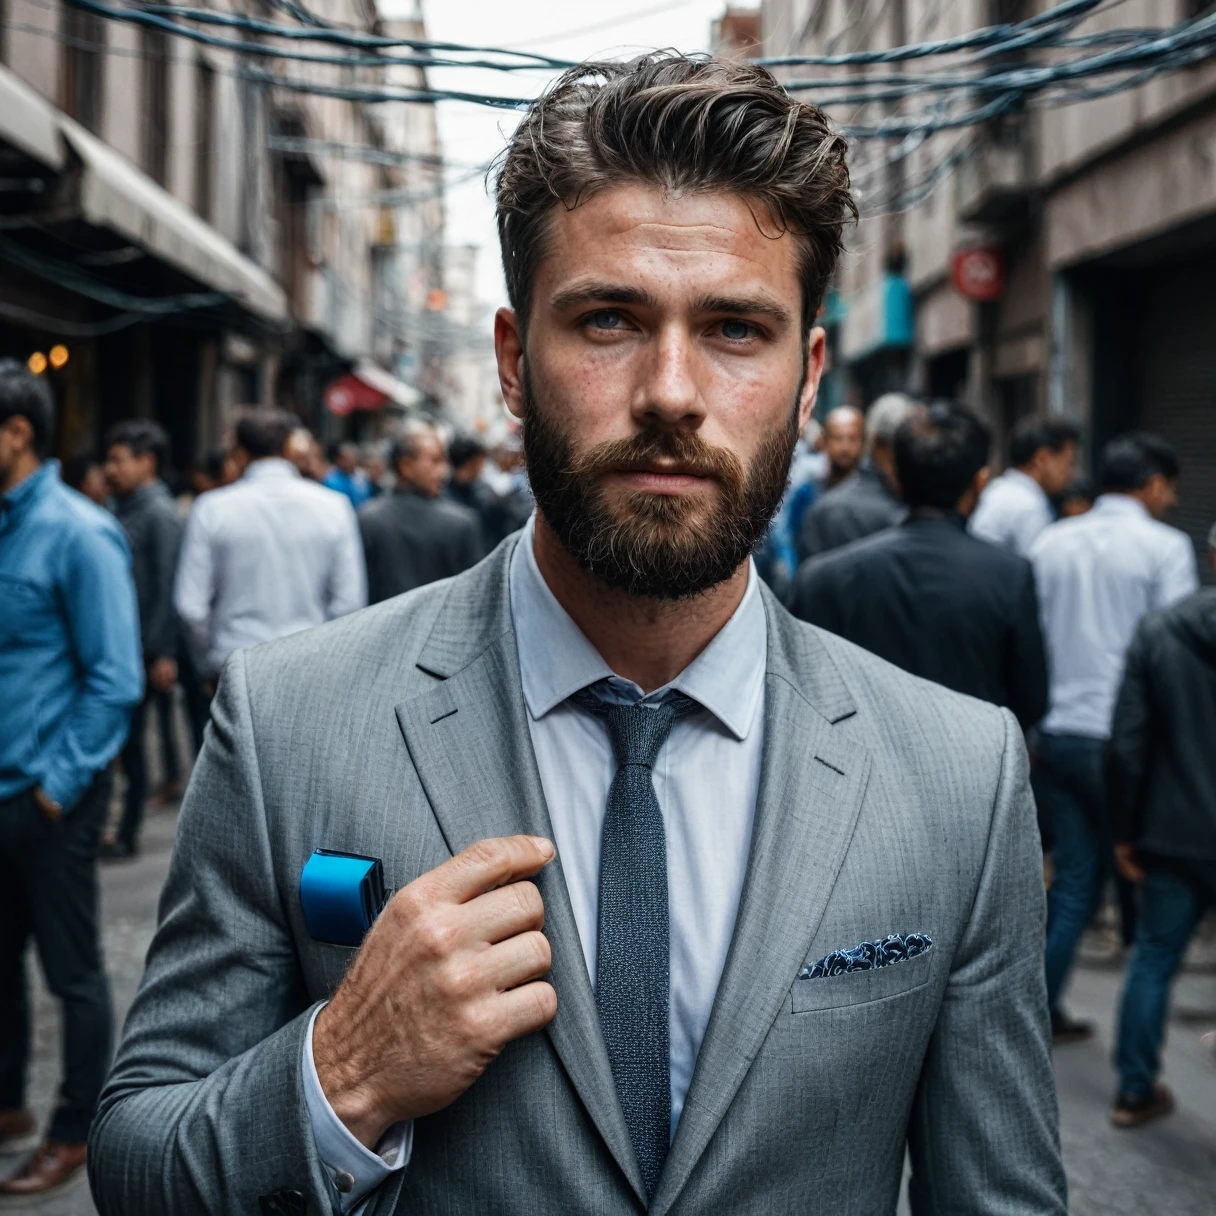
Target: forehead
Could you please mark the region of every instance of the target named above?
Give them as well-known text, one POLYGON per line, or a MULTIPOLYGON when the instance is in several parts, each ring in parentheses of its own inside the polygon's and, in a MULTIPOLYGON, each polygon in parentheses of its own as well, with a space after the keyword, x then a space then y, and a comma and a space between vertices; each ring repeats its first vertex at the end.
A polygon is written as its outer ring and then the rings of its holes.
POLYGON ((673 194, 655 186, 633 183, 599 191, 572 209, 556 206, 552 212, 546 246, 536 272, 535 293, 541 301, 580 277, 609 282, 636 281, 667 298, 723 291, 767 290, 795 306, 801 297, 799 248, 795 237, 781 231, 760 206, 736 194, 720 192, 673 194))

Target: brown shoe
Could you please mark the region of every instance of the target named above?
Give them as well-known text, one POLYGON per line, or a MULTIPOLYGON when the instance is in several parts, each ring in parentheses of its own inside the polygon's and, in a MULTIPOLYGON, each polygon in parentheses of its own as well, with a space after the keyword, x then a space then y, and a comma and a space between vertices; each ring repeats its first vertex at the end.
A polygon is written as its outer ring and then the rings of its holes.
POLYGON ((1170 1113, 1174 1108, 1174 1100, 1169 1089, 1160 1083, 1144 1095, 1133 1097, 1121 1094, 1117 1095, 1110 1114, 1111 1122, 1117 1127, 1129 1129, 1170 1113))
POLYGON ((0 1153, 8 1154, 26 1152, 34 1148, 39 1142, 37 1124, 33 1114, 27 1109, 1 1109, 0 1114, 0 1153))
POLYGON ((0 1183, 0 1206, 4 1206, 4 1201, 28 1198, 40 1198, 68 1190, 83 1180, 87 1156, 87 1143, 67 1143, 46 1139, 18 1171, 0 1183))

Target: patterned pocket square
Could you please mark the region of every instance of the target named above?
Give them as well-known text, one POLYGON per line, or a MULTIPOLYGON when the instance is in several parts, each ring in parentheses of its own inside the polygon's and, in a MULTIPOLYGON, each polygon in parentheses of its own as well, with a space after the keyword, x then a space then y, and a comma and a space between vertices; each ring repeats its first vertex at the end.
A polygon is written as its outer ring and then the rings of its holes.
POLYGON ((867 971, 912 959, 930 950, 933 944, 930 936, 922 933, 912 933, 904 935, 891 934, 877 942, 864 942, 849 950, 835 950, 817 962, 804 966, 798 974, 797 979, 818 979, 856 971, 867 971))

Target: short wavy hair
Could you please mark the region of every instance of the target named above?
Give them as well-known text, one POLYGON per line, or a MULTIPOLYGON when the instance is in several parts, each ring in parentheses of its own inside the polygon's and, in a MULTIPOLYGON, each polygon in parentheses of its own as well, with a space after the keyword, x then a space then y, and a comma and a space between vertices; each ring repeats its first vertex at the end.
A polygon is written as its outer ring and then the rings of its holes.
POLYGON ((558 203, 571 209, 600 190, 630 182, 650 184, 672 192, 730 192, 754 205, 758 227, 776 237, 788 232, 799 240, 804 326, 813 324, 842 249, 844 225, 857 219, 846 160, 847 145, 818 107, 792 98, 767 69, 747 62, 660 52, 623 62, 587 62, 570 69, 531 107, 497 164, 496 193, 497 222, 509 300, 526 327, 536 269, 545 252, 551 213, 558 203))

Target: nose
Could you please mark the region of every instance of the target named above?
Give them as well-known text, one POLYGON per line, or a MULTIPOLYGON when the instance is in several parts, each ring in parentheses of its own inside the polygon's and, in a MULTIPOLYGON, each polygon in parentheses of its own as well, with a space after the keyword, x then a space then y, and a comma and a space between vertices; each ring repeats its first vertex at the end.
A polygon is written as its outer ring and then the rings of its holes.
POLYGON ((691 337, 683 327, 672 323, 659 330, 645 375, 636 392, 633 407, 634 419, 642 426, 658 426, 667 428, 696 429, 704 418, 704 408, 695 373, 696 358, 691 337))

